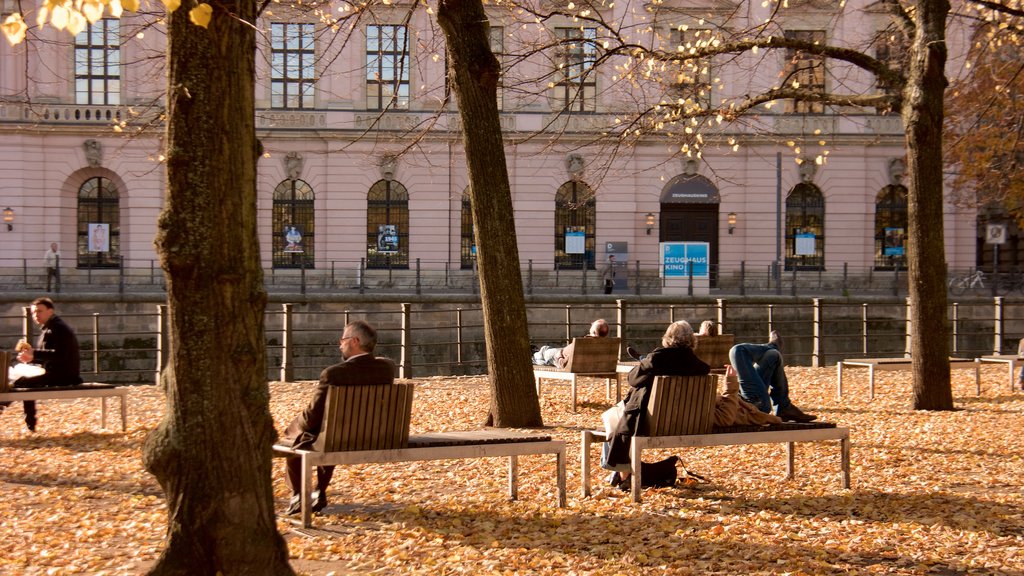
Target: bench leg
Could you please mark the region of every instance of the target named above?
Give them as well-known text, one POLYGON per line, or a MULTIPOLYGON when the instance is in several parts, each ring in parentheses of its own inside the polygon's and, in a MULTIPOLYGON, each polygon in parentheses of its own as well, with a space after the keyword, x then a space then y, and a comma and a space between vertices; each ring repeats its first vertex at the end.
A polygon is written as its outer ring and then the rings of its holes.
POLYGON ((840 439, 841 447, 841 466, 842 470, 841 477, 841 487, 845 489, 850 489, 850 440, 848 436, 840 439))
POLYGON ((564 508, 567 506, 566 491, 566 455, 563 444, 563 449, 556 454, 556 463, 558 472, 557 501, 558 507, 564 508))
POLYGON ((572 410, 574 413, 577 412, 577 378, 575 372, 571 376, 571 396, 572 410))
POLYGON ((509 487, 509 498, 512 500, 518 500, 518 463, 517 456, 513 455, 509 457, 509 472, 508 477, 509 487))
POLYGON ((795 451, 795 442, 787 442, 787 462, 786 479, 791 481, 794 477, 795 451))
POLYGON ((631 467, 631 497, 634 502, 639 503, 642 501, 642 489, 641 462, 642 449, 641 442, 635 435, 632 439, 630 447, 631 467))
POLYGON ((127 394, 125 393, 120 396, 121 419, 122 425, 122 432, 126 432, 127 428, 127 394))
POLYGON ((535 376, 535 386, 538 399, 540 399, 541 395, 541 379, 539 376, 535 376))
POLYGON ((874 365, 870 365, 868 368, 869 384, 869 399, 872 400, 874 399, 874 382, 875 372, 874 365))
POLYGON ((976 395, 979 396, 981 395, 980 372, 980 366, 981 360, 976 358, 975 361, 974 367, 976 383, 976 395))
POLYGON ((837 364, 837 399, 842 399, 842 388, 843 366, 843 362, 839 361, 837 364))
POLYGON ((301 455, 301 489, 300 493, 301 501, 301 514, 303 527, 307 528, 311 528, 311 505, 312 507, 311 499, 313 470, 313 466, 309 464, 307 454, 301 455))
POLYGON ((593 441, 592 433, 588 429, 581 432, 581 472, 582 496, 586 497, 591 495, 591 484, 590 471, 591 465, 590 452, 590 448, 593 441))
POLYGON ((108 398, 105 396, 101 398, 101 428, 106 430, 107 426, 107 410, 108 412, 107 402, 108 398))

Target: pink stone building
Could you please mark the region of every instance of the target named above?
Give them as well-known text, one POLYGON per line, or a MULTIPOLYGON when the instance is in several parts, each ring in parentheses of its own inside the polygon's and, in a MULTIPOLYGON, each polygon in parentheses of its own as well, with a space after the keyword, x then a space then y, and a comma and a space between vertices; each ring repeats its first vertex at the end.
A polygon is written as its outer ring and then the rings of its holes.
MULTIPOLYGON (((622 81, 625 60, 578 77, 567 70, 586 71, 601 39, 598 31, 567 19, 524 26, 507 12, 491 8, 493 45, 508 70, 499 95, 522 266, 541 272, 601 269, 609 253, 656 274, 660 241, 708 241, 711 263, 725 275, 744 265, 757 270, 779 260, 786 270, 867 272, 900 266, 906 202, 901 200, 904 147, 900 116, 781 102, 742 122, 708 129, 702 146, 684 149, 679 138, 644 136, 622 149, 607 135, 632 102, 657 100, 665 94, 622 81), (557 38, 570 48, 525 55, 535 41, 557 38)), ((474 249, 465 193, 468 182, 454 105, 446 102, 444 46, 431 15, 419 9, 403 24, 408 5, 391 5, 357 25, 345 43, 312 17, 279 9, 258 22, 257 130, 266 152, 259 166, 259 208, 264 268, 285 275, 302 266, 315 273, 359 274, 359 268, 421 268, 459 273, 472 267, 474 249)), ((41 267, 50 242, 60 243, 65 273, 150 269, 155 258, 153 239, 164 190, 160 129, 164 85, 161 30, 140 15, 100 21, 76 37, 47 28, 32 30, 26 43, 13 47, 0 41, 0 175, 5 183, 0 206, 13 210, 12 230, 2 229, 1 268, 41 267), (105 223, 106 251, 92 250, 90 233, 105 223)), ((802 80, 837 91, 861 92, 876 86, 872 76, 803 54, 775 54, 714 59, 681 83, 706 85, 703 97, 717 103, 772 84, 795 62, 807 65, 802 80)), ((768 7, 726 0, 669 0, 636 10, 616 3, 608 14, 634 25, 638 39, 657 45, 685 45, 721 26, 738 29, 766 19, 768 7)), ((783 33, 864 48, 875 45, 889 18, 865 0, 844 3, 791 0, 774 25, 783 33)), ((976 213, 947 205, 945 223, 947 259, 951 268, 974 267, 978 250, 976 213)))

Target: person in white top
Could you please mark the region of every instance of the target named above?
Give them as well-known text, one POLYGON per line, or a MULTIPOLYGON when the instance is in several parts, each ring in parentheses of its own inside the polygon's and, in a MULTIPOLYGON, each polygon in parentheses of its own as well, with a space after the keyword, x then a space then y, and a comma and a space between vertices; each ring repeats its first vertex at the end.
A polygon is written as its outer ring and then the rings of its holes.
POLYGON ((60 272, 59 268, 60 260, 60 253, 58 248, 58 244, 54 242, 50 244, 50 249, 44 255, 44 265, 47 271, 46 290, 51 291, 52 282, 56 279, 56 285, 59 286, 60 280, 60 272))

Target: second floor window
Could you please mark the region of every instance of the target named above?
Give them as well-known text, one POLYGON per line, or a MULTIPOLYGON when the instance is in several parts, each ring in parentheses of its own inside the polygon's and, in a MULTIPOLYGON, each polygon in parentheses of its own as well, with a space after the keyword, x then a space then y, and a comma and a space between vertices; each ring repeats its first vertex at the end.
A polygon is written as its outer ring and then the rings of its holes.
POLYGON ((87 27, 75 37, 75 96, 77 104, 102 105, 120 105, 121 82, 120 71, 120 62, 119 19, 101 19, 87 27))
MULTIPOLYGON (((711 58, 698 58, 683 62, 677 70, 673 70, 675 77, 670 79, 670 88, 667 93, 676 103, 681 102, 696 104, 704 108, 709 107, 711 102, 711 58)), ((692 54, 710 46, 712 41, 712 31, 705 29, 684 29, 678 28, 671 31, 672 46, 671 50, 680 55, 692 54)))
POLYGON ((567 111, 594 112, 596 107, 596 72, 594 68, 597 59, 596 36, 596 28, 580 28, 555 28, 556 36, 559 43, 556 82, 554 90, 554 108, 567 111))
POLYGON ((409 53, 406 27, 401 25, 369 25, 366 29, 366 108, 372 110, 383 110, 391 108, 407 109, 409 105, 409 53))
MULTIPOLYGON (((801 50, 791 48, 787 50, 783 78, 783 86, 798 89, 809 94, 821 93, 825 92, 825 75, 826 69, 824 56, 801 50)), ((786 30, 785 35, 786 39, 794 40, 821 45, 825 43, 825 32, 821 30, 786 30)), ((786 105, 785 111, 789 113, 824 113, 824 106, 821 102, 807 101, 797 101, 789 100, 786 105)))
POLYGON ((314 24, 308 23, 271 23, 271 108, 314 108, 315 63, 314 24))

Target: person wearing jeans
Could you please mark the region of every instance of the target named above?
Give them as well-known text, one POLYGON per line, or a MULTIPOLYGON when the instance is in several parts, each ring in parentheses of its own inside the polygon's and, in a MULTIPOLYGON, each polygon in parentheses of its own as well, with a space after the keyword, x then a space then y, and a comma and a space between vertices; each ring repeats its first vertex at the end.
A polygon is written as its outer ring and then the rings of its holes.
POLYGON ((809 422, 815 420, 817 416, 805 414, 789 400, 788 381, 784 371, 783 360, 781 352, 781 339, 777 332, 772 330, 768 344, 738 343, 730 349, 729 355, 730 361, 738 376, 741 397, 764 413, 775 414, 784 421, 801 422, 809 422))

